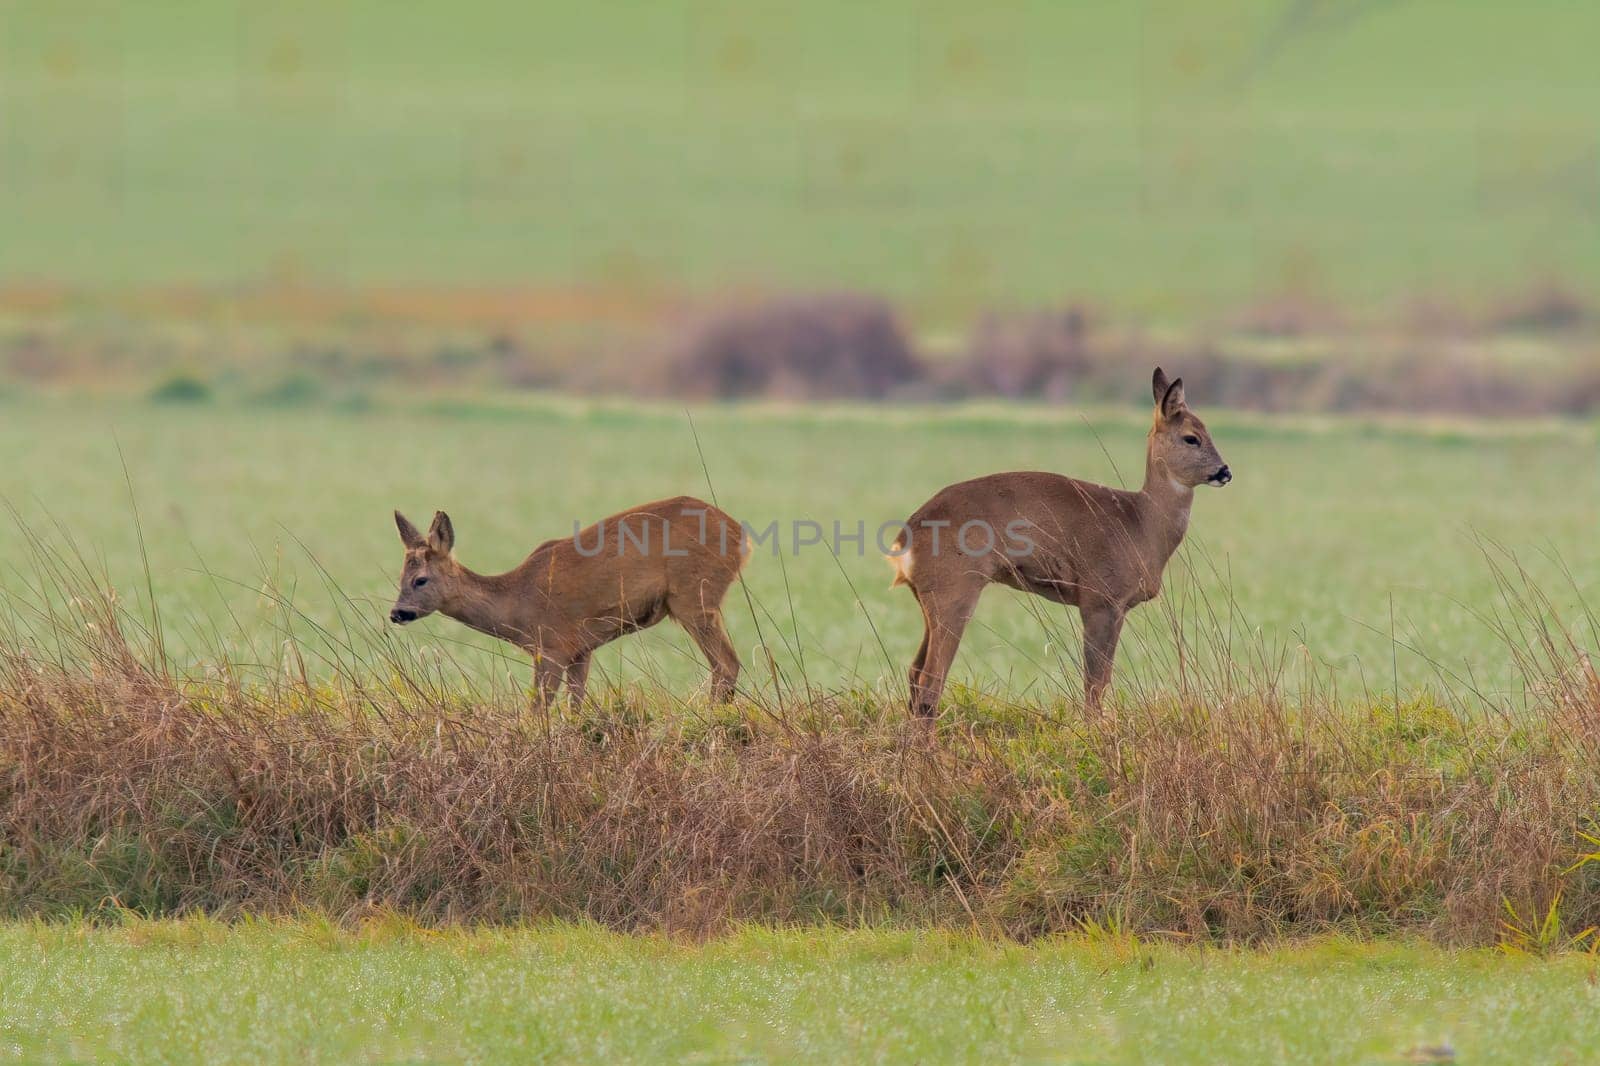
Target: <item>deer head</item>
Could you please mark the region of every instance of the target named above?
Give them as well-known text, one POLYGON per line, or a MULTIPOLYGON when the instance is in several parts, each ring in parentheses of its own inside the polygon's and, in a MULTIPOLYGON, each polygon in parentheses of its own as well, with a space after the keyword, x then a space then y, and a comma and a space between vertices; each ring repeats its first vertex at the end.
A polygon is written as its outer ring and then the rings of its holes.
POLYGON ((436 512, 427 535, 422 535, 404 515, 396 511, 394 517, 405 552, 397 599, 389 617, 395 624, 406 624, 442 609, 461 575, 461 568, 452 555, 454 536, 451 520, 443 511, 436 512))
POLYGON ((1153 396, 1156 406, 1154 423, 1149 436, 1148 455, 1152 469, 1162 469, 1175 486, 1187 489, 1203 484, 1219 487, 1228 484, 1232 477, 1229 467, 1223 460, 1205 425, 1186 405, 1182 378, 1170 381, 1159 366, 1154 372, 1152 382, 1153 396))

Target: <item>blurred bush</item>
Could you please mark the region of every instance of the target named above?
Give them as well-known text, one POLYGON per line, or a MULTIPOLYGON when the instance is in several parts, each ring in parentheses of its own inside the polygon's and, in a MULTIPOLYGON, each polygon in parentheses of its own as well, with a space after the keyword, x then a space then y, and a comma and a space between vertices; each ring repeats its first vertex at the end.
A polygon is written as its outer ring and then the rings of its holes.
POLYGON ((696 398, 881 399, 919 382, 925 372, 891 306, 881 299, 852 293, 795 296, 718 309, 695 320, 669 348, 666 383, 671 393, 696 398))
POLYGON ((157 383, 150 391, 149 400, 160 403, 203 403, 212 400, 212 390, 209 384, 195 375, 187 373, 174 373, 157 383))
POLYGON ((1053 400, 1066 400, 1093 365, 1093 357, 1088 345, 1089 315, 1079 307, 1065 309, 1011 313, 990 312, 983 315, 969 337, 965 373, 957 376, 964 391, 1012 398, 1035 397, 1053 400))

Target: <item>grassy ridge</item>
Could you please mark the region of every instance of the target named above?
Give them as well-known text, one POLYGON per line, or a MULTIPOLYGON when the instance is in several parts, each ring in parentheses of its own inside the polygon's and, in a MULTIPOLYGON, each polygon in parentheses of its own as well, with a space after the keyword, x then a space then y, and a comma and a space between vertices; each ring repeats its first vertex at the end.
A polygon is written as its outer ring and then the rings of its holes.
POLYGON ((1585 289, 1600 281, 1594 178, 1596 84, 1584 45, 1599 30, 1593 10, 1570 4, 1285 5, 1249 0, 1217 5, 1030 5, 978 10, 956 3, 774 7, 692 2, 630 5, 625 14, 576 3, 381 4, 146 3, 119 19, 92 18, 75 6, 25 0, 0 14, 0 109, 6 130, 0 278, 108 286, 296 280, 315 284, 552 282, 616 290, 702 288, 749 281, 884 289, 935 320, 966 322, 975 307, 1080 296, 1155 315, 1196 316, 1286 290, 1381 305, 1421 291, 1483 296, 1553 277, 1585 289))
MULTIPOLYGON (((1298 682, 1256 662, 1191 658, 1181 681, 1095 716, 1074 705, 953 698, 936 732, 884 692, 795 692, 716 708, 656 691, 539 712, 514 693, 487 700, 464 694, 458 677, 393 657, 360 660, 321 682, 305 671, 306 650, 286 641, 276 663, 218 662, 175 676, 125 605, 71 582, 70 560, 44 555, 40 567, 74 593, 41 638, 0 640, 0 914, 31 917, 133 909, 147 915, 285 913, 308 905, 341 917, 392 908, 429 922, 583 919, 619 928, 712 932, 741 921, 790 924, 927 923, 1022 938, 1092 926, 1229 942, 1328 932, 1416 932, 1450 943, 1503 941, 1548 951, 1584 944, 1600 921, 1600 868, 1584 841, 1595 833, 1600 675, 1547 599, 1513 573, 1501 575, 1511 610, 1502 617, 1530 702, 1518 709, 1492 699, 1350 707, 1315 673, 1298 682)), ((1206 652, 1227 654, 1217 630, 1206 652)))
POLYGON ((132 924, 102 931, 73 926, 0 926, 0 1000, 6 1044, 0 1055, 22 1061, 114 1058, 147 1061, 661 1061, 665 1060, 998 1062, 1305 1061, 1392 1062, 1442 1046, 1473 1063, 1578 1061, 1600 1037, 1591 1005, 1593 965, 1590 960, 1523 961, 1402 945, 1323 944, 1263 953, 1217 955, 1101 938, 1004 949, 951 936, 906 932, 833 934, 746 932, 699 947, 612 936, 582 928, 426 934, 389 919, 349 934, 316 922, 226 929, 205 922, 132 924))

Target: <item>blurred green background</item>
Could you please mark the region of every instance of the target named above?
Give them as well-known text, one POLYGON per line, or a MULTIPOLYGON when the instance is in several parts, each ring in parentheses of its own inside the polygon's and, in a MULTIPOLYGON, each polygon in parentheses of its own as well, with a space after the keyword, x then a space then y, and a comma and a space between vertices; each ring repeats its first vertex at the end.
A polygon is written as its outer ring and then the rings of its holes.
POLYGON ((1427 294, 1477 299, 1551 279, 1588 292, 1600 278, 1600 98, 1594 59, 1600 12, 1594 4, 1392 0, 1219 0, 1207 3, 883 2, 448 3, 5 0, 0 14, 0 282, 89 287, 257 284, 553 285, 610 291, 702 292, 732 285, 859 287, 887 294, 926 323, 961 323, 978 308, 1080 298, 1157 319, 1193 320, 1270 294, 1307 293, 1361 310, 1427 294))
MULTIPOLYGON (((1507 640, 1482 621, 1496 593, 1475 533, 1533 559, 1567 611, 1599 587, 1600 467, 1591 416, 1600 406, 1600 5, 1320 0, 1186 3, 587 3, 0 0, 0 495, 50 542, 73 538, 130 598, 144 581, 122 462, 140 500, 154 582, 178 653, 277 661, 284 622, 265 585, 292 595, 305 623, 337 624, 342 599, 307 560, 314 554, 361 618, 361 638, 423 656, 434 641, 472 649, 479 675, 525 677, 525 666, 445 621, 384 635, 398 554, 388 510, 451 509, 470 565, 508 568, 539 541, 646 499, 717 486, 723 506, 749 520, 897 520, 950 480, 1024 466, 1137 483, 1151 364, 1183 374, 1239 479, 1198 506, 1189 556, 1168 580, 1190 625, 1214 626, 1207 604, 1228 606, 1226 631, 1292 662, 1337 662, 1349 687, 1428 684, 1472 661, 1508 692, 1507 640), (695 316, 759 299, 843 291, 849 298, 723 334, 695 316), (775 370, 748 394, 719 389, 742 374, 743 345, 767 350, 775 370), (706 469, 679 402, 739 396, 779 406, 699 409, 706 469), (1324 419, 1304 411, 1377 411, 1387 419, 1324 419), (615 395, 669 397, 668 406, 616 404, 615 395), (1297 413, 1263 420, 1228 406, 1297 413), (1390 634, 1427 652, 1400 656, 1390 634)), ((878 561, 812 553, 787 570, 763 559, 729 622, 748 665, 764 639, 785 671, 826 684, 898 680, 917 638, 918 614, 878 561)), ((1074 622, 1038 602, 992 592, 958 668, 968 680, 1034 695, 1073 691, 1074 622)), ((607 678, 703 676, 681 637, 662 630, 601 657, 607 678)), ((1146 609, 1123 655, 1124 676, 1166 683, 1174 655, 1163 606, 1146 609)), ((7 526, 1 588, 19 625, 42 589, 22 534, 7 526)))

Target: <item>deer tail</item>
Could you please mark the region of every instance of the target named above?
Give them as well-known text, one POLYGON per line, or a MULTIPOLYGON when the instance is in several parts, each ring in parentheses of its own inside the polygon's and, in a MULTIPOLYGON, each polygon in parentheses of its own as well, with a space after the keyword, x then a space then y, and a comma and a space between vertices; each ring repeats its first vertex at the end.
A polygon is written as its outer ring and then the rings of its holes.
POLYGON ((892 589, 903 585, 910 586, 913 566, 911 546, 906 532, 902 532, 893 544, 891 553, 884 557, 894 571, 894 575, 890 588, 892 589))
POLYGON ((754 550, 754 544, 750 535, 741 527, 739 531, 740 537, 740 542, 737 567, 741 572, 753 556, 754 550))

